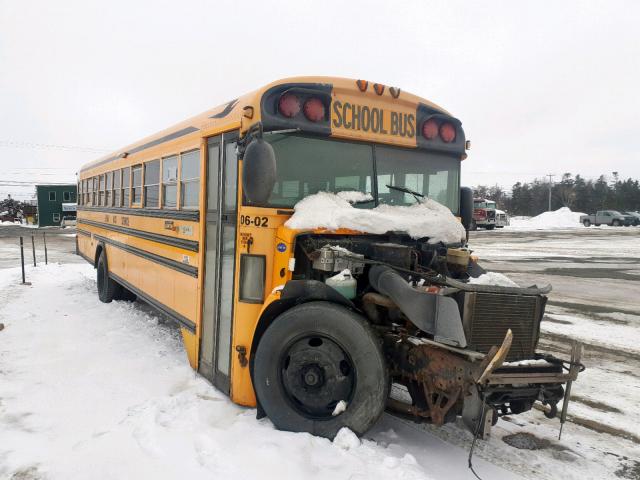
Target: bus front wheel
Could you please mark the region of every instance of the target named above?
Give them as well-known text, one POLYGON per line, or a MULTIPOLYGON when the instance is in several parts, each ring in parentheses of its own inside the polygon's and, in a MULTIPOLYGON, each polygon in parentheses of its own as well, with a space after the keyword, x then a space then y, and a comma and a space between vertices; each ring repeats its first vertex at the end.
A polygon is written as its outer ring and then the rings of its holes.
POLYGON ((263 410, 278 429, 297 432, 307 432, 332 439, 342 427, 349 427, 355 434, 362 435, 375 423, 384 410, 389 390, 388 372, 378 339, 364 318, 342 306, 327 302, 309 302, 295 307, 281 314, 266 330, 258 345, 254 359, 254 383, 257 397, 263 410))

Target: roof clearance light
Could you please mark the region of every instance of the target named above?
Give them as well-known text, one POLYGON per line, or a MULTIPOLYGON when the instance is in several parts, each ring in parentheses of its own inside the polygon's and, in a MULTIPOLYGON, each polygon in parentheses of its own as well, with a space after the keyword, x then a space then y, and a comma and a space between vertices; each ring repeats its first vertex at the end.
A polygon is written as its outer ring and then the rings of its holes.
POLYGON ((440 127, 439 133, 442 140, 446 143, 450 143, 454 141, 456 136, 456 131, 454 126, 450 123, 443 123, 440 127))
POLYGON ((295 94, 290 93, 286 93, 280 97, 278 104, 278 109, 280 113, 284 116, 288 118, 292 118, 300 112, 301 107, 300 102, 298 98, 295 94))
POLYGON ((307 119, 313 122, 317 122, 324 119, 325 115, 325 109, 324 105, 320 99, 316 98, 309 98, 304 104, 304 114, 307 119))
POLYGON ((422 127, 422 134, 426 140, 433 140, 438 134, 439 128, 437 122, 433 119, 425 121, 422 127))

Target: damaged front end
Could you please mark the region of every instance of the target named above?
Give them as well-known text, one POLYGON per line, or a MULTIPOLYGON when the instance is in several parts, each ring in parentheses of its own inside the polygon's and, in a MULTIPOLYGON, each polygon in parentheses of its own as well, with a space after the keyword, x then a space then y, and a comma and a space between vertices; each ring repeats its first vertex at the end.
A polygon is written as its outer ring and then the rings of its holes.
MULTIPOLYGON (((486 438, 499 416, 518 414, 530 410, 536 401, 542 403, 546 416, 555 417, 561 400, 580 371, 581 346, 577 343, 572 346, 571 358, 564 360, 536 352, 541 322, 550 287, 505 287, 470 283, 469 279, 485 273, 461 246, 433 245, 401 235, 365 236, 307 235, 298 242, 299 252, 307 261, 296 262, 295 276, 324 281, 344 269, 350 270, 357 283, 351 301, 369 320, 381 337, 393 384, 388 409, 418 421, 427 421, 437 425, 455 421, 460 415, 466 426, 477 435, 486 438)), ((560 421, 566 416, 566 401, 560 421)))

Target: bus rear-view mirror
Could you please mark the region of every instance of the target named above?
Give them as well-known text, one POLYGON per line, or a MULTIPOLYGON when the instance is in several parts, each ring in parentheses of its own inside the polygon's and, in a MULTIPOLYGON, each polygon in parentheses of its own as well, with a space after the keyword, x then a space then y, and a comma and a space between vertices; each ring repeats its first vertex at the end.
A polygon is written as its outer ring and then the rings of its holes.
POLYGON ((460 187, 460 214, 461 222, 465 229, 465 230, 469 231, 471 227, 473 214, 473 192, 471 188, 467 187, 460 187))
POLYGON ((245 150, 243 161, 243 173, 242 178, 243 190, 245 197, 249 204, 258 205, 267 203, 276 181, 276 161, 274 149, 270 144, 261 138, 253 138, 245 150))

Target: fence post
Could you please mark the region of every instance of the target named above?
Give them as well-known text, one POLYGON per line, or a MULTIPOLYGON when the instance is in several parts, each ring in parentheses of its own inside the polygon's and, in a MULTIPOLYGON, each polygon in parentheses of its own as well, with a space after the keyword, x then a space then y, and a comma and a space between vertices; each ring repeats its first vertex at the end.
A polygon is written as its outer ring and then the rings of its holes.
POLYGON ((22 279, 22 284, 26 284, 25 277, 24 259, 23 242, 23 238, 24 237, 20 236, 20 247, 21 259, 22 279))
POLYGON ((45 252, 45 265, 49 264, 48 263, 48 254, 46 240, 46 232, 43 232, 44 254, 45 252))
POLYGON ((35 268, 37 266, 36 263, 35 244, 34 235, 31 236, 32 244, 33 262, 35 268))

